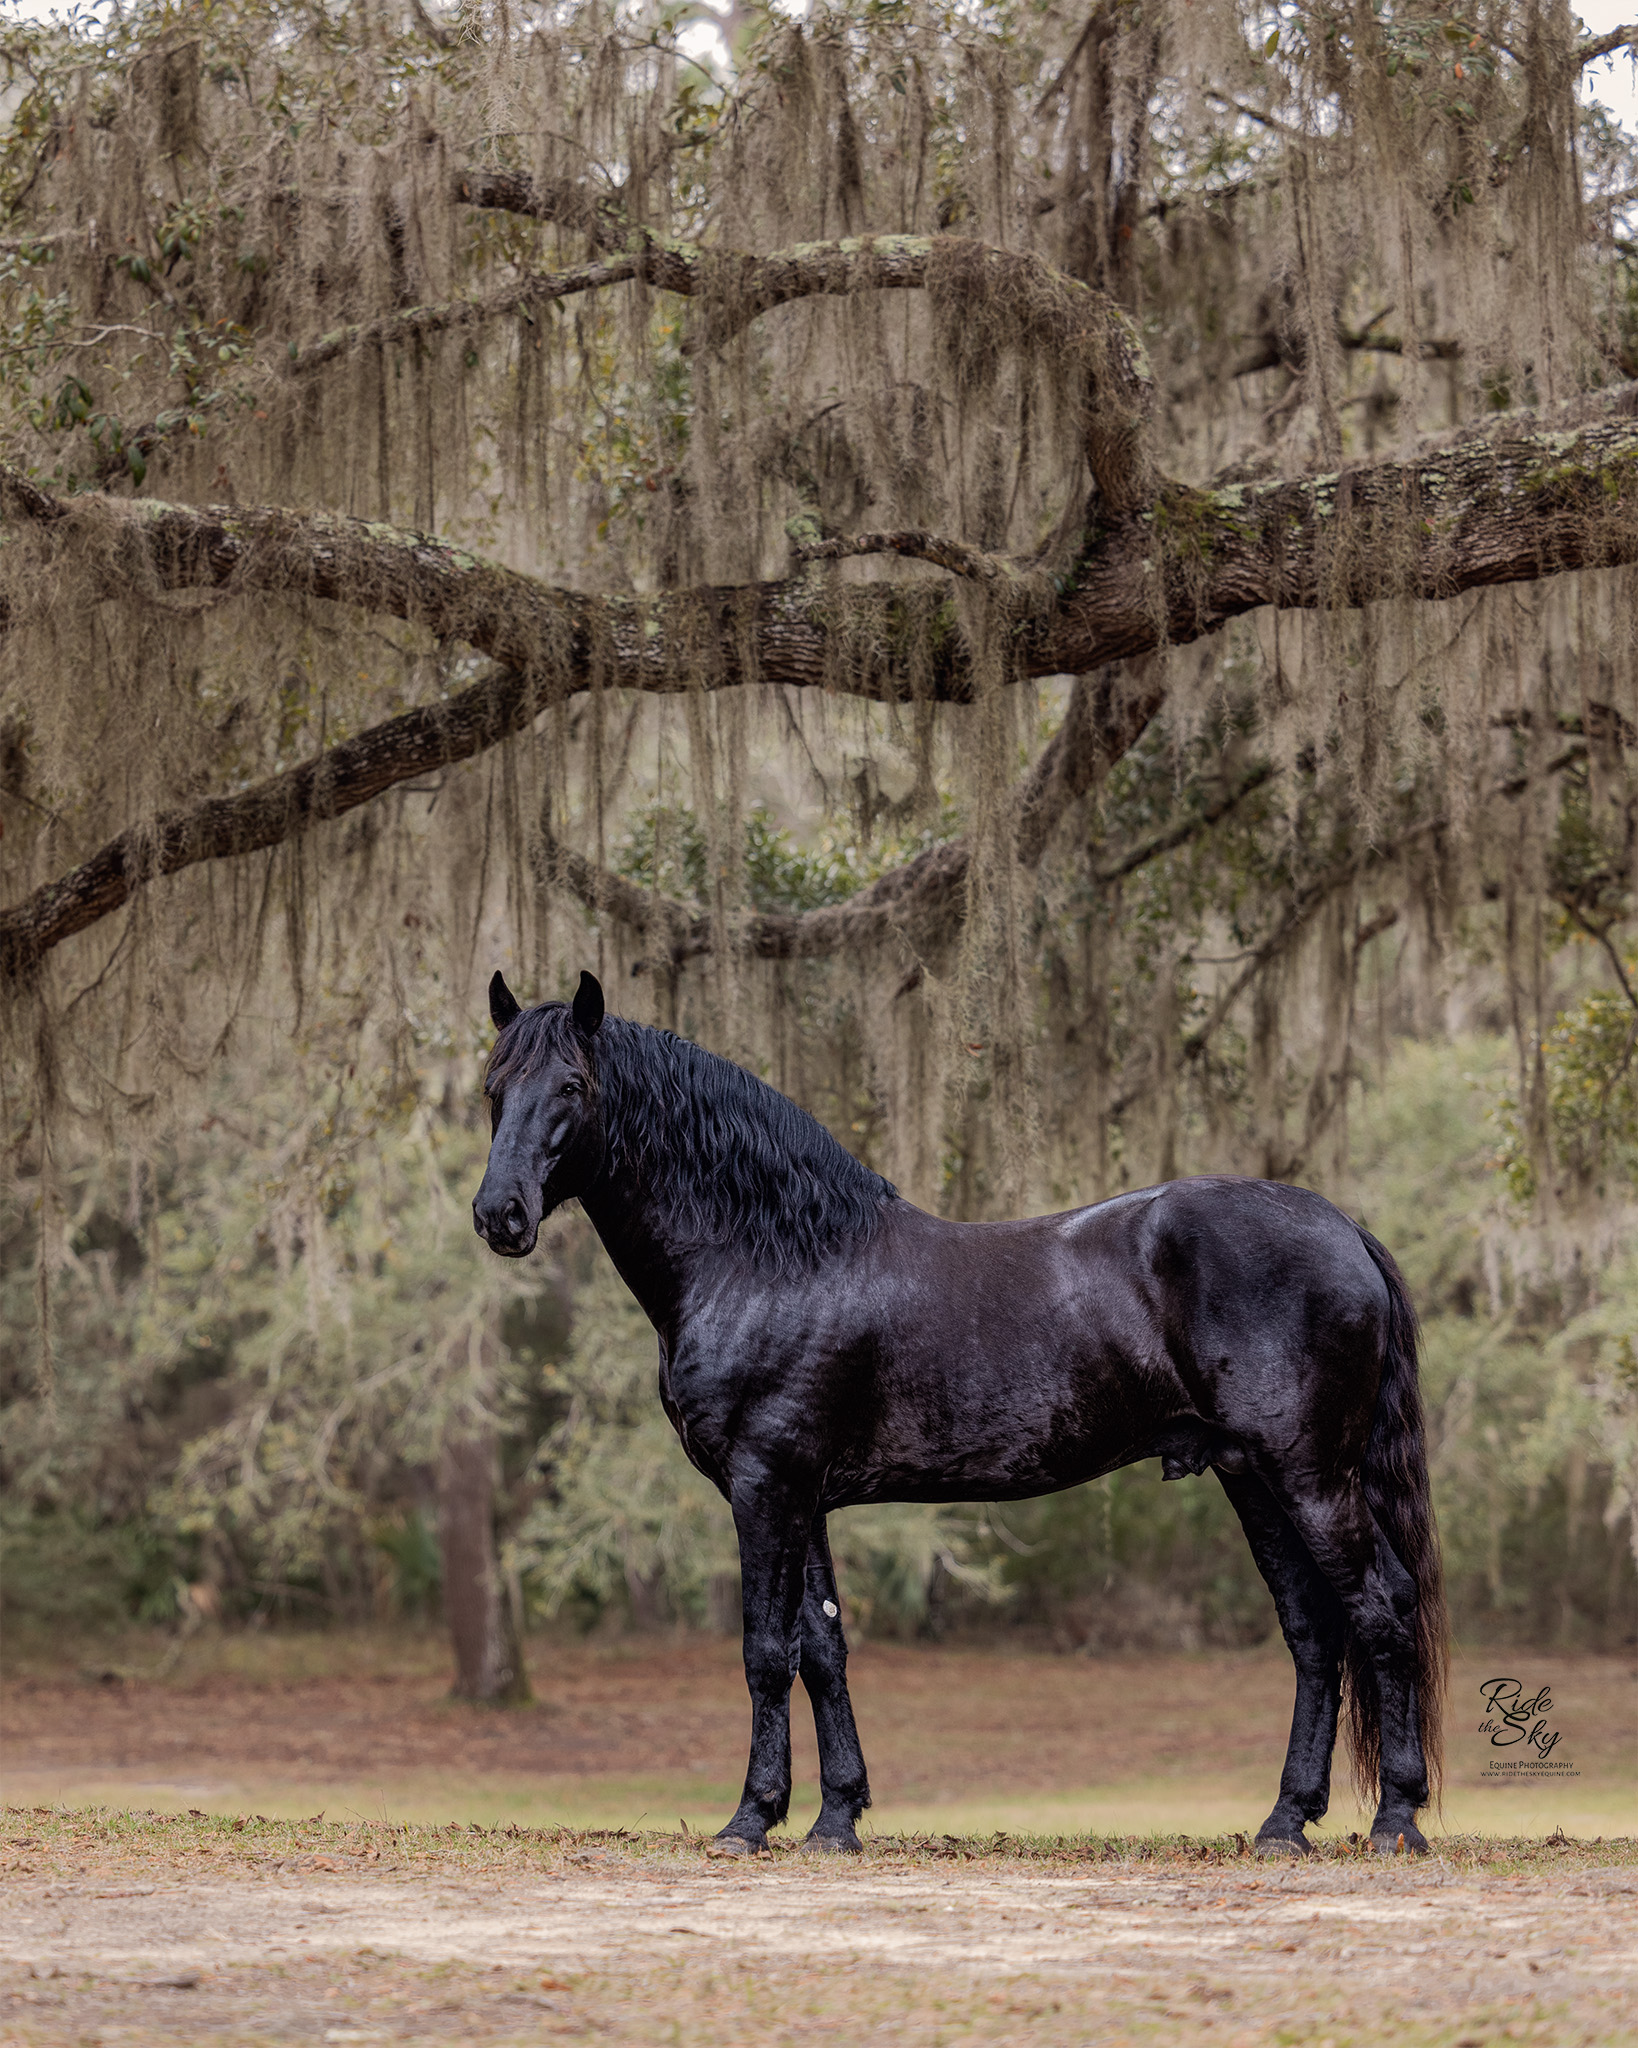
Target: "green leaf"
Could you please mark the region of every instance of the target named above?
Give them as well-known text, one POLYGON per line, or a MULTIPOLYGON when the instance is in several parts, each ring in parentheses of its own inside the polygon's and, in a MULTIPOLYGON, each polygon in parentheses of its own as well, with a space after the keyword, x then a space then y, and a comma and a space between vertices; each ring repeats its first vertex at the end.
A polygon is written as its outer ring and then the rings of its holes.
POLYGON ((1277 26, 1267 37, 1263 46, 1263 53, 1266 58, 1271 58, 1278 49, 1281 31, 1277 26))
POLYGON ((144 482, 147 472, 147 466, 145 458, 138 447, 132 446, 126 452, 127 466, 134 482, 139 486, 144 482))

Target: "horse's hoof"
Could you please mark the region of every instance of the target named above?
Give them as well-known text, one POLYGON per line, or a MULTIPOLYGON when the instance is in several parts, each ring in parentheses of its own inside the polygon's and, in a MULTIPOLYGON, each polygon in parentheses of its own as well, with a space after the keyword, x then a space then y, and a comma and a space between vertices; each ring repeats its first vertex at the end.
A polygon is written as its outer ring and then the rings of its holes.
POLYGON ((1406 1823, 1403 1829, 1389 1828, 1373 1831, 1370 1840, 1371 1849, 1378 1855, 1424 1855, 1429 1853, 1429 1845, 1424 1835, 1413 1823, 1406 1823))
POLYGON ((1254 1852, 1261 1857, 1282 1857, 1303 1858, 1310 1854, 1310 1846, 1303 1836, 1259 1835, 1254 1844, 1254 1852))
POLYGON ((820 1834, 816 1829, 807 1835, 801 1845, 802 1852, 810 1854, 862 1854, 862 1842, 851 1828, 844 1834, 820 1834))
POLYGON ((705 1850, 708 1856, 719 1857, 736 1857, 755 1856, 769 1853, 766 1837, 757 1842, 750 1841, 743 1837, 724 1833, 714 1837, 705 1850))

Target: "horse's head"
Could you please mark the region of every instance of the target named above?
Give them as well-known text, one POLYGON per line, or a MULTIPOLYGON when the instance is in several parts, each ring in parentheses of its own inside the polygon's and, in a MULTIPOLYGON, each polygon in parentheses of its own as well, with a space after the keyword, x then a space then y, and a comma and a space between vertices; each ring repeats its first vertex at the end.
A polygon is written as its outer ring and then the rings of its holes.
POLYGON ((549 1004, 524 1013, 498 971, 490 983, 490 1013, 499 1033, 484 1084, 492 1118, 492 1140, 487 1169, 473 1204, 475 1229, 497 1255, 520 1258, 533 1250, 542 1218, 589 1187, 603 1161, 603 1131, 592 1043, 604 1014, 604 995, 596 978, 584 971, 572 1005, 549 1004))

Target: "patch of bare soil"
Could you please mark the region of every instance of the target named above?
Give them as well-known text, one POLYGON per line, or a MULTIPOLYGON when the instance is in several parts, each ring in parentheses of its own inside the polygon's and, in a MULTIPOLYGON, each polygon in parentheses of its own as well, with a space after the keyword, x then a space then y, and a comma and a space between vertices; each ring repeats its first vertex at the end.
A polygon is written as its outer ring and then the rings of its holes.
POLYGON ((271 1825, 215 1820, 10 1811, 0 1843, 9 1906, 0 1927, 0 2041, 19 2044, 279 2041, 504 2043, 583 2035, 620 2043, 717 2044, 892 2037, 899 2042, 1208 2042, 1238 2048, 1298 2042, 1467 2048, 1510 2039, 1592 2044, 1630 2040, 1638 1985, 1638 1848, 1468 1842, 1416 1864, 1332 1848, 1301 1866, 1258 1863, 1229 1842, 1147 1850, 1112 1841, 1043 1852, 951 1841, 877 1843, 862 1858, 721 1860, 696 1839, 271 1825))

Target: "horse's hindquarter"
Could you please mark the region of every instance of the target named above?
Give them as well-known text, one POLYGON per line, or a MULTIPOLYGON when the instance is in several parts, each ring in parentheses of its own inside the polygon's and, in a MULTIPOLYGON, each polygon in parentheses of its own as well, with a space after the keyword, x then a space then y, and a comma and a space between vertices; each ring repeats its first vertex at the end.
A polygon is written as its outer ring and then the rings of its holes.
POLYGON ((1180 1181, 1159 1190, 1147 1221, 1145 1257, 1168 1351, 1195 1413, 1251 1452, 1290 1470, 1291 1463, 1354 1465, 1362 1452, 1377 1398, 1389 1306, 1386 1286, 1353 1221, 1315 1192, 1281 1183, 1223 1177, 1180 1181))

